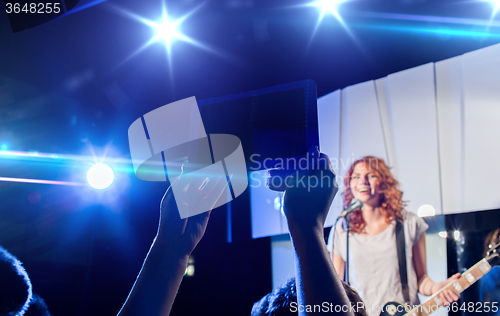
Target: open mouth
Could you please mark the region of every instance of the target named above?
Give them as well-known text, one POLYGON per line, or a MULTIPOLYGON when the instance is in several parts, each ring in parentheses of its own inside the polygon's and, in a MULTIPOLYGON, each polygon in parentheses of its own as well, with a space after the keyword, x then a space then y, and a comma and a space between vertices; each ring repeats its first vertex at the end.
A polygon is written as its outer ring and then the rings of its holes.
POLYGON ((370 189, 368 188, 365 188, 357 190, 360 192, 358 193, 364 194, 368 194, 370 193, 370 189))

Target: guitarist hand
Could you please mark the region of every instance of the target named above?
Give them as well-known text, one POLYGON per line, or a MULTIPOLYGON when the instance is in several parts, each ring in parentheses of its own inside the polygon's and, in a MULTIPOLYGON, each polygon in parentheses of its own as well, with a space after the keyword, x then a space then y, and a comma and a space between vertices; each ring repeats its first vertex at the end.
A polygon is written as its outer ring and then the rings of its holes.
MULTIPOLYGON (((443 292, 439 294, 440 301, 440 305, 447 306, 453 302, 457 301, 461 297, 451 290, 444 290, 443 292)), ((447 285, 458 279, 461 275, 460 273, 456 273, 456 274, 452 276, 446 280, 438 283, 435 283, 432 287, 432 294, 436 293, 437 292, 447 285)))

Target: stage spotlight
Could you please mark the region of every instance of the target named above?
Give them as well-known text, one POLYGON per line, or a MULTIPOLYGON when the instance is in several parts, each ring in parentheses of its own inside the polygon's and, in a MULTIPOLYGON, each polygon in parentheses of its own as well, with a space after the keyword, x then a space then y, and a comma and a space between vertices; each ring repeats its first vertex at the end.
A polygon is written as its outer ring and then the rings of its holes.
POLYGON ((319 0, 312 2, 308 3, 304 6, 312 6, 317 8, 320 10, 320 14, 315 26, 311 40, 314 37, 317 30, 323 19, 326 14, 332 14, 352 39, 359 45, 359 44, 354 35, 349 28, 339 13, 338 8, 340 4, 348 0, 319 0))
POLYGON ((455 240, 458 241, 461 237, 460 231, 456 230, 455 230, 453 234, 455 240))
POLYGON ((114 181, 115 177, 113 170, 108 165, 104 164, 98 163, 89 168, 86 175, 87 181, 90 186, 95 189, 100 190, 108 188, 114 181))
POLYGON ((440 231, 438 234, 439 236, 443 238, 447 238, 448 236, 447 232, 445 231, 440 231))
POLYGON ((166 11, 164 9, 163 13, 162 20, 158 23, 151 22, 147 24, 157 32, 153 38, 150 42, 163 41, 166 47, 168 52, 170 53, 171 45, 174 40, 179 39, 184 41, 188 41, 190 40, 177 29, 184 20, 185 19, 180 19, 176 21, 170 21, 166 11))
POLYGON ((494 16, 495 18, 495 16, 500 8, 500 0, 485 0, 491 3, 493 7, 492 19, 494 16))
POLYGON ((180 40, 204 49, 208 48, 185 35, 181 33, 180 27, 185 21, 188 18, 204 4, 202 4, 197 7, 183 16, 175 20, 169 17, 165 4, 163 7, 161 19, 156 21, 150 20, 122 10, 122 12, 148 26, 155 32, 152 38, 142 47, 136 53, 156 42, 163 42, 167 50, 169 57, 171 52, 171 46, 174 41, 180 40))
POLYGON ((338 12, 338 6, 342 3, 346 1, 347 0, 321 0, 313 2, 310 5, 318 7, 321 11, 321 14, 320 19, 323 19, 322 18, 325 14, 330 13, 336 17, 337 19, 341 20, 341 18, 338 12))

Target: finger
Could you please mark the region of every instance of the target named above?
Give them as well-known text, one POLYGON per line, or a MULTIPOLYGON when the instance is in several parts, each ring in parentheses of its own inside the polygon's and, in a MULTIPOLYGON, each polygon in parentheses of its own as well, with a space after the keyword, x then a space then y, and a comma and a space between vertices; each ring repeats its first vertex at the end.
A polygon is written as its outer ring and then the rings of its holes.
MULTIPOLYGON (((208 210, 211 210, 217 202, 228 185, 228 181, 225 177, 221 177, 221 178, 207 196, 203 197, 199 202, 200 202, 202 207, 208 210)), ((231 180, 232 176, 230 176, 231 180)))
POLYGON ((445 297, 443 292, 439 294, 440 302, 441 305, 444 306, 448 306, 450 304, 445 297))
POLYGON ((325 153, 320 153, 318 160, 318 169, 321 170, 328 170, 332 171, 335 174, 329 158, 328 155, 324 154, 325 153))
POLYGON ((185 228, 185 232, 192 235, 196 243, 196 244, 200 241, 204 234, 208 223, 211 212, 211 210, 206 212, 205 212, 188 218, 187 223, 185 228))
POLYGON ((175 196, 173 193, 173 187, 177 188, 178 187, 181 191, 183 187, 185 189, 184 190, 188 187, 190 183, 190 179, 187 178, 182 176, 179 176, 174 180, 166 191, 162 199, 160 204, 162 213, 164 213, 169 203, 168 204, 169 199, 173 199, 173 202, 175 202, 175 196))
POLYGON ((172 187, 172 188, 176 186, 179 182, 179 180, 181 177, 181 175, 179 175, 179 176, 175 178, 173 182, 170 183, 170 187, 172 187))
POLYGON ((193 180, 193 177, 188 175, 184 175, 177 178, 176 188, 178 188, 179 189, 175 191, 177 192, 178 191, 187 192, 190 185, 193 180))
POLYGON ((200 225, 205 226, 207 224, 212 211, 213 210, 209 210, 209 211, 193 216, 189 218, 188 219, 188 226, 200 225))
POLYGON ((445 292, 450 302, 453 302, 458 300, 460 296, 451 290, 446 290, 443 292, 445 292))
POLYGON ((174 181, 170 183, 170 184, 165 193, 162 199, 161 203, 163 203, 163 202, 167 197, 168 196, 173 194, 173 188, 177 186, 179 182, 180 176, 177 176, 174 181))
POLYGON ((296 170, 295 168, 287 169, 280 168, 278 169, 272 169, 268 170, 268 176, 271 177, 281 177, 283 178, 289 175, 294 173, 296 170))
POLYGON ((208 181, 209 177, 206 175, 200 175, 195 173, 192 173, 185 175, 185 177, 189 177, 191 178, 191 182, 187 190, 187 193, 191 196, 196 196, 198 195, 200 190, 207 181, 208 181))
POLYGON ((451 299, 450 301, 449 295, 445 292, 447 291, 443 291, 441 294, 445 303, 450 303, 451 299))
POLYGON ((276 191, 284 191, 288 188, 292 187, 294 185, 292 185, 294 177, 294 173, 297 173, 297 170, 293 173, 283 172, 277 172, 273 173, 274 175, 269 177, 267 180, 267 185, 271 190, 276 191))
POLYGON ((444 297, 443 293, 439 293, 439 303, 444 306, 448 306, 449 303, 447 302, 445 297, 444 297))
POLYGON ((460 278, 461 274, 462 273, 457 273, 455 274, 451 277, 449 278, 452 279, 454 279, 452 280, 460 278))
POLYGON ((450 290, 446 290, 442 292, 444 293, 443 294, 446 299, 447 302, 450 303, 455 301, 458 300, 458 296, 453 292, 450 290))
MULTIPOLYGON (((222 181, 222 178, 227 178, 224 176, 221 176, 217 177, 213 177, 209 178, 205 185, 200 189, 202 194, 202 198, 206 198, 215 188, 219 181, 222 181)), ((217 194, 216 192, 213 193, 217 194)))
POLYGON ((266 184, 271 190, 276 191, 285 191, 289 186, 286 185, 288 180, 288 184, 292 180, 294 175, 297 171, 298 170, 292 169, 272 169, 268 171, 269 176, 266 184))

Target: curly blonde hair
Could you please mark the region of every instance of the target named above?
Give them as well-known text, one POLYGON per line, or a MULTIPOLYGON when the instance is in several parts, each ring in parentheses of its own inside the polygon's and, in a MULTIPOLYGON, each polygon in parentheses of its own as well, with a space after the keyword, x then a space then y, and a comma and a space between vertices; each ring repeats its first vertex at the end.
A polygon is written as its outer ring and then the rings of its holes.
MULTIPOLYGON (((402 212, 406 206, 406 202, 402 200, 403 192, 398 188, 399 182, 394 178, 390 172, 390 169, 382 159, 372 156, 366 156, 355 161, 350 167, 344 179, 345 189, 342 194, 344 201, 344 208, 348 207, 354 197, 350 189, 350 185, 352 174, 356 165, 363 162, 370 170, 375 171, 380 175, 380 189, 383 194, 382 200, 381 211, 388 223, 392 222, 394 219, 401 222, 403 221, 402 212)), ((351 223, 351 231, 355 233, 361 233, 366 225, 361 210, 356 210, 348 216, 351 223)))

